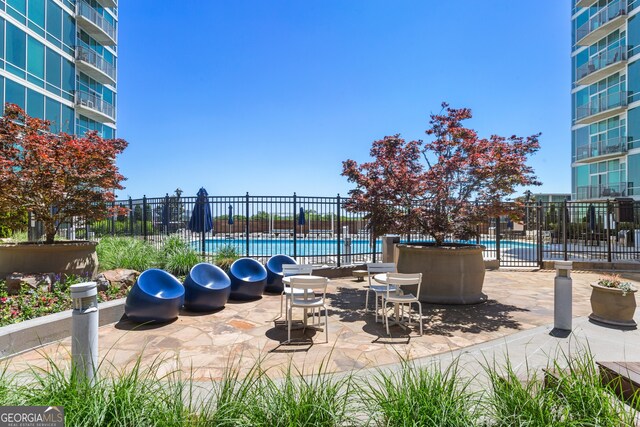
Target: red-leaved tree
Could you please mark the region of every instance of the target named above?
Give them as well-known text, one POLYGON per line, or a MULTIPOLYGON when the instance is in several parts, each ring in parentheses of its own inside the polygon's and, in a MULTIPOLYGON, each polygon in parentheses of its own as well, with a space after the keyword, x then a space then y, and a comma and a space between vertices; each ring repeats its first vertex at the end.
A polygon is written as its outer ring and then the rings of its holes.
POLYGON ((420 141, 405 142, 398 134, 373 142, 370 155, 375 161, 359 164, 353 160, 343 162, 343 174, 351 182, 356 183, 356 188, 349 191, 350 198, 344 203, 347 210, 365 212, 370 227, 372 238, 389 233, 409 233, 412 227, 416 227, 417 211, 414 201, 426 192, 426 178, 423 166, 420 162, 421 156, 420 141))
POLYGON ((539 149, 538 134, 524 138, 513 136, 507 138, 495 135, 488 138, 480 138, 474 130, 463 126, 461 122, 472 117, 470 109, 453 109, 443 102, 441 114, 431 114, 430 128, 425 132, 434 139, 428 142, 416 141, 406 143, 397 136, 374 142, 371 154, 375 161, 359 165, 351 159, 343 163, 343 175, 357 187, 349 192, 351 198, 346 207, 352 211, 367 212, 374 229, 378 235, 389 232, 406 233, 414 227, 435 240, 436 245, 442 245, 447 238, 469 239, 477 234, 477 225, 481 221, 504 212, 504 199, 515 192, 517 186, 540 185, 532 168, 526 164, 527 159, 539 149), (399 141, 383 150, 378 149, 382 142, 390 139, 399 141), (405 212, 395 218, 391 218, 396 212, 405 212))
POLYGON ((53 243, 60 224, 77 216, 90 220, 102 220, 110 211, 110 204, 115 198, 114 190, 123 188, 120 183, 125 179, 120 173, 115 163, 116 157, 129 145, 122 139, 103 139, 95 132, 88 132, 83 138, 63 133, 56 134, 50 133, 50 122, 28 116, 18 105, 6 104, 4 116, 0 118, 0 211, 13 211, 23 207, 44 225, 46 243, 53 243))

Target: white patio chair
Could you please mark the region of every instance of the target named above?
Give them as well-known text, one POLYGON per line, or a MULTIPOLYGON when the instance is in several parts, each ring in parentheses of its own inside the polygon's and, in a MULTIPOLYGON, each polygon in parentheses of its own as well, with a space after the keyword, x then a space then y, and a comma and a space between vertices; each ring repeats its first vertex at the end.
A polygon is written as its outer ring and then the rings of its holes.
POLYGON ((402 307, 402 317, 404 314, 404 305, 408 305, 408 324, 411 325, 411 306, 414 302, 418 306, 419 318, 419 323, 420 337, 423 333, 422 307, 418 297, 410 293, 405 293, 401 294, 398 292, 402 287, 407 286, 417 285, 416 295, 420 295, 420 290, 422 278, 422 273, 413 273, 409 274, 403 273, 388 273, 386 289, 382 299, 383 310, 385 315, 385 322, 387 334, 390 335, 389 326, 389 318, 387 310, 387 303, 395 304, 394 313, 396 317, 396 321, 399 321, 398 316, 399 309, 398 305, 402 307))
MULTIPOLYGON (((282 264, 282 271, 283 277, 286 277, 298 275, 312 275, 313 266, 309 264, 282 264)), ((283 301, 286 297, 287 307, 292 294, 294 294, 299 296, 304 294, 305 291, 300 289, 293 289, 285 283, 283 281, 283 292, 281 293, 280 310, 280 314, 275 320, 283 316, 283 301)))
POLYGON ((381 284, 372 283, 373 276, 382 273, 395 273, 397 270, 395 263, 367 263, 368 279, 368 286, 365 302, 365 311, 368 311, 369 292, 374 292, 375 296, 375 319, 378 323, 378 317, 379 307, 378 302, 382 297, 388 286, 381 284))
POLYGON ((328 310, 326 306, 326 290, 329 279, 324 277, 316 277, 294 276, 291 280, 292 289, 303 291, 302 296, 292 292, 288 308, 288 338, 287 342, 291 342, 292 314, 292 310, 296 307, 304 309, 304 326, 307 327, 307 310, 311 309, 313 318, 316 308, 318 311, 318 325, 320 325, 320 310, 324 308, 325 320, 324 326, 325 334, 325 342, 328 343, 328 310), (317 295, 321 293, 321 296, 317 295))

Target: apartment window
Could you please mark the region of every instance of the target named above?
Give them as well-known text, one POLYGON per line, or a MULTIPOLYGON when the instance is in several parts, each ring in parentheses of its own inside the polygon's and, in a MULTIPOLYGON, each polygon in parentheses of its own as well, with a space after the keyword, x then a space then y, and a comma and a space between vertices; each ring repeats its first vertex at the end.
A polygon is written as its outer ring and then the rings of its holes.
POLYGON ((629 169, 628 186, 628 195, 640 195, 640 154, 635 155, 629 155, 628 158, 629 169))
POLYGON ((60 103, 52 99, 47 97, 46 100, 46 119, 51 122, 50 130, 54 133, 58 133, 60 131, 61 115, 60 111, 61 107, 60 103))
POLYGON ((44 87, 45 69, 44 63, 45 57, 45 46, 29 35, 28 40, 28 47, 27 54, 28 58, 27 63, 27 70, 29 74, 28 79, 29 81, 39 85, 40 87, 44 87))
POLYGON ((62 131, 70 134, 74 133, 74 110, 66 105, 62 105, 62 131))
POLYGON ((640 61, 635 61, 629 65, 628 69, 629 81, 629 103, 634 102, 640 100, 640 61))
POLYGON ((9 103, 15 104, 19 106, 24 109, 25 107, 25 87, 22 85, 10 79, 6 79, 5 88, 6 98, 6 102, 9 103))
POLYGON ((4 61, 1 59, 5 58, 5 20, 1 18, 0 19, 0 68, 4 68, 4 61))
MULTIPOLYGON (((627 117, 629 125, 628 134, 629 148, 640 148, 640 108, 634 108, 627 111, 627 117)), ((640 185, 640 181, 638 181, 638 185, 640 185)))
POLYGON ((46 76, 47 90, 55 94, 60 95, 61 79, 61 61, 62 59, 60 55, 47 47, 46 52, 46 76))
POLYGON ((55 43, 61 41, 62 37, 62 9, 58 6, 51 0, 48 0, 47 3, 47 40, 51 40, 55 43))
POLYGON ((24 78, 24 73, 19 70, 25 70, 26 66, 26 34, 11 23, 7 23, 6 28, 6 61, 14 67, 8 67, 9 71, 23 78, 24 78))
POLYGON ((629 51, 628 55, 630 57, 640 52, 640 15, 637 14, 628 20, 629 46, 629 51))
POLYGON ((26 0, 7 0, 7 7, 8 5, 7 11, 11 16, 23 24, 26 23, 26 13, 27 15, 26 6, 26 0))
POLYGON ((63 58, 62 61, 63 68, 62 69, 62 91, 71 94, 75 91, 75 68, 73 63, 63 58))
POLYGON ((31 116, 43 119, 45 118, 44 109, 44 95, 31 89, 27 89, 27 114, 31 116))
POLYGON ((28 5, 28 9, 29 27, 43 37, 45 37, 45 0, 29 0, 28 5))

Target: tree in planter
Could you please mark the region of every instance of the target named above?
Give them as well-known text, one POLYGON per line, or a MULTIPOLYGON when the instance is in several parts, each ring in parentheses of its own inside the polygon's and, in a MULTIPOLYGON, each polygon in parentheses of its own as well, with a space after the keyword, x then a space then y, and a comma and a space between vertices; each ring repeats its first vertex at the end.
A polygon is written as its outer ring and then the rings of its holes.
POLYGON ((350 159, 343 163, 343 175, 357 187, 349 192, 351 198, 345 206, 352 211, 368 212, 370 222, 377 235, 390 232, 407 233, 414 224, 425 234, 433 238, 437 246, 441 246, 449 235, 464 240, 476 235, 476 225, 483 219, 504 213, 503 199, 514 193, 517 186, 540 185, 531 167, 526 164, 527 158, 539 149, 538 134, 524 138, 515 136, 505 137, 494 135, 488 138, 480 138, 475 131, 462 125, 463 121, 472 118, 471 109, 455 109, 443 102, 441 114, 431 114, 430 127, 425 133, 434 139, 429 142, 416 141, 406 142, 397 135, 374 142, 370 153, 374 161, 360 165, 350 159))
POLYGON ((387 233, 395 233, 408 234, 415 225, 420 208, 415 204, 415 200, 424 196, 427 189, 426 176, 423 166, 420 162, 421 154, 421 141, 413 141, 407 142, 398 135, 393 135, 373 142, 369 155, 375 160, 360 165, 353 160, 344 161, 342 175, 347 177, 348 181, 356 184, 356 188, 349 191, 350 198, 345 202, 345 209, 357 212, 365 212, 372 239, 387 233))
POLYGON ((81 137, 62 133, 56 134, 50 133, 50 122, 28 116, 18 105, 6 104, 4 116, 0 118, 0 208, 4 211, 11 211, 22 208, 33 213, 35 219, 43 223, 45 231, 45 243, 52 244, 60 224, 76 216, 82 217, 89 221, 102 219, 109 213, 116 215, 122 209, 116 206, 110 213, 110 207, 115 198, 114 190, 123 188, 120 183, 124 180, 115 163, 116 157, 126 148, 127 142, 122 139, 103 139, 95 132, 90 132, 81 137))

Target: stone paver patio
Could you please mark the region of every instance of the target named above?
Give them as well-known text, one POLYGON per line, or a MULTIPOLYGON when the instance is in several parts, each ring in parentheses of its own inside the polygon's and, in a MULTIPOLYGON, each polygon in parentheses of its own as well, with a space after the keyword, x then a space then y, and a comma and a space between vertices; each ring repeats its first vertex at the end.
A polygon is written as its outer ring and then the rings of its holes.
MULTIPOLYGON (((382 324, 375 322, 373 313, 364 311, 365 282, 358 282, 353 278, 332 279, 329 290, 329 344, 324 344, 324 332, 296 330, 293 334, 301 343, 284 345, 287 333, 285 324, 272 321, 280 312, 280 295, 266 295, 260 300, 248 302, 230 302, 223 310, 209 314, 184 313, 173 323, 156 326, 138 326, 126 320, 100 328, 100 357, 105 365, 121 370, 141 358, 144 365, 160 358, 160 373, 180 368, 198 380, 219 379, 232 364, 242 371, 250 369, 259 358, 263 368, 277 367, 286 368, 289 361, 306 373, 317 371, 323 361, 327 371, 338 372, 397 363, 402 356, 416 359, 456 350, 553 323, 553 284, 555 271, 487 271, 484 290, 490 299, 484 304, 465 306, 423 305, 425 335, 418 336, 416 327, 409 335, 397 326, 392 328, 392 338, 387 336, 382 324)), ((9 360, 9 370, 20 371, 29 366, 46 367, 45 355, 62 364, 70 359, 71 338, 21 354, 9 360)), ((573 272, 573 316, 587 316, 590 312, 590 283, 598 279, 599 273, 573 272)), ((623 277, 638 284, 640 273, 622 273, 623 277)), ((271 374, 278 377, 280 369, 272 369, 271 374)), ((294 318, 301 315, 299 311, 294 311, 294 318)))

